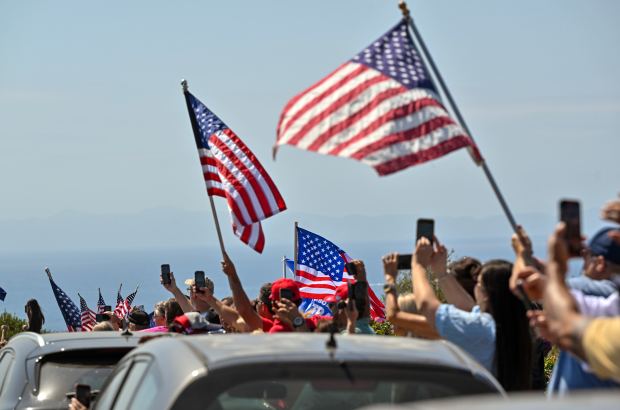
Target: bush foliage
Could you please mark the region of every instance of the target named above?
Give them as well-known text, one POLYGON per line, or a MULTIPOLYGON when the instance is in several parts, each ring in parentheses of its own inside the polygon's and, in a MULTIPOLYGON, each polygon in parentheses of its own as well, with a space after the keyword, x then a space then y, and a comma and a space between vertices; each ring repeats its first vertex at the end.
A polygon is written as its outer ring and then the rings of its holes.
POLYGON ((23 326, 27 325, 27 321, 18 317, 17 315, 5 311, 0 314, 0 325, 7 325, 8 329, 6 335, 7 340, 15 334, 23 331, 23 326))

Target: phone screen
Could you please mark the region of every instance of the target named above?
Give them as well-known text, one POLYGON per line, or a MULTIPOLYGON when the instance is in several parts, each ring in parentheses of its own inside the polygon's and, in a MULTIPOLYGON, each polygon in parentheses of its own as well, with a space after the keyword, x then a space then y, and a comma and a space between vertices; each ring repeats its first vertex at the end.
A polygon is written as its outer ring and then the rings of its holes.
POLYGON ((416 243, 420 238, 424 237, 428 239, 433 244, 434 230, 434 220, 430 219, 418 219, 417 222, 416 243))
POLYGON ((569 253, 572 256, 581 256, 582 246, 580 218, 580 205, 578 201, 570 200, 562 200, 560 203, 560 220, 566 224, 566 239, 568 243, 569 253))
POLYGON ((412 255, 410 254, 399 254, 398 256, 397 265, 397 269, 400 270, 410 270, 411 268, 411 263, 412 255))
POLYGON ((79 402, 88 407, 90 405, 91 397, 91 389, 89 385, 77 384, 75 387, 76 398, 79 402))
POLYGON ((294 299, 294 293, 292 290, 288 289, 280 289, 280 295, 279 293, 280 299, 287 299, 291 301, 294 299))
POLYGON ((196 271, 195 274, 195 284, 197 288, 197 289, 201 289, 205 287, 206 287, 205 279, 205 275, 204 271, 196 271))
POLYGON ((352 262, 348 262, 346 265, 347 273, 352 276, 356 276, 357 274, 357 270, 355 264, 352 262))
POLYGON ((168 264, 162 264, 161 267, 161 272, 162 280, 164 284, 169 284, 171 283, 170 272, 170 265, 168 264))

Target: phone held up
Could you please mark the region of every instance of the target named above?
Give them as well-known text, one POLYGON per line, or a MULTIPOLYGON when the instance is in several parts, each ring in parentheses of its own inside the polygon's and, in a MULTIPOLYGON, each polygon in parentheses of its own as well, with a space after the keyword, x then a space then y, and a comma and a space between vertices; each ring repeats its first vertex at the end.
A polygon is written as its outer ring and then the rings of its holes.
POLYGON ((566 227, 566 234, 565 238, 568 244, 569 254, 572 257, 576 257, 581 256, 582 248, 580 213, 580 203, 575 200, 560 200, 560 221, 565 223, 566 227))
POLYGON ((161 272, 162 280, 163 284, 167 285, 171 284, 170 268, 170 264, 162 264, 161 267, 161 272))
POLYGON ((286 299, 290 301, 292 301, 294 298, 294 294, 292 290, 283 288, 284 289, 280 289, 279 295, 280 299, 286 299))
POLYGON ((205 275, 204 271, 195 271, 194 278, 196 288, 199 293, 202 289, 206 287, 205 275))
POLYGON ((400 270, 409 270, 411 269, 411 265, 412 255, 410 254, 398 254, 397 265, 397 269, 400 270))
POLYGON ((91 388, 89 385, 81 384, 76 384, 75 387, 75 398, 82 404, 87 407, 91 406, 90 405, 91 399, 91 388))
POLYGON ((517 282, 517 286, 516 290, 519 298, 523 304, 526 310, 540 310, 542 309, 540 305, 532 301, 527 295, 523 286, 523 282, 524 281, 520 280, 517 282))
POLYGON ((417 219, 416 240, 416 245, 420 238, 425 237, 433 244, 434 240, 434 219, 417 219))

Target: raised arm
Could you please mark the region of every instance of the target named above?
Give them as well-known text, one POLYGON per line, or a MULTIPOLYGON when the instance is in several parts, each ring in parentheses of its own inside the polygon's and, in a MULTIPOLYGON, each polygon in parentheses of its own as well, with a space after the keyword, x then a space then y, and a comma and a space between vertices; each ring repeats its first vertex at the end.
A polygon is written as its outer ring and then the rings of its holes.
POLYGON ((437 279, 439 285, 448 303, 453 305, 459 309, 470 312, 475 305, 475 301, 459 283, 454 276, 447 273, 447 249, 435 236, 435 250, 432 257, 431 264, 431 270, 433 274, 437 279))
POLYGON ((174 297, 177 302, 180 306, 184 313, 186 313, 194 311, 194 307, 191 304, 189 300, 178 287, 174 275, 171 271, 170 276, 171 281, 170 284, 164 284, 162 279, 160 275, 160 280, 164 288, 170 292, 174 297))
POLYGON ((561 223, 550 238, 548 245, 549 259, 547 269, 548 278, 544 296, 544 308, 548 325, 548 330, 552 337, 552 341, 556 343, 563 349, 571 352, 580 358, 585 359, 583 344, 583 333, 590 320, 580 314, 576 303, 569 291, 565 281, 565 276, 568 269, 568 261, 569 255, 567 243, 564 238, 566 229, 565 223, 561 223))
POLYGON ((222 270, 228 278, 229 284, 231 290, 234 303, 238 313, 246 323, 251 331, 263 328, 262 320, 259 314, 254 310, 237 274, 236 269, 233 263, 226 253, 224 259, 221 263, 222 266, 222 270))
POLYGON ((240 316, 238 312, 234 309, 224 304, 212 294, 209 288, 203 288, 202 292, 196 292, 196 288, 194 291, 196 298, 201 300, 205 303, 212 307, 218 314, 222 320, 232 325, 235 324, 240 316))
POLYGON ((417 314, 400 311, 397 300, 398 294, 396 286, 398 253, 392 253, 383 257, 383 263, 385 279, 385 296, 386 314, 387 318, 392 324, 414 332, 418 335, 427 338, 438 338, 439 336, 434 327, 429 325, 425 316, 417 314))
POLYGON ((435 316, 440 303, 434 292, 432 287, 427 279, 426 270, 430 266, 433 254, 433 248, 430 242, 427 238, 423 237, 418 240, 412 259, 412 282, 414 290, 414 295, 418 311, 425 317, 429 325, 435 328, 435 316))

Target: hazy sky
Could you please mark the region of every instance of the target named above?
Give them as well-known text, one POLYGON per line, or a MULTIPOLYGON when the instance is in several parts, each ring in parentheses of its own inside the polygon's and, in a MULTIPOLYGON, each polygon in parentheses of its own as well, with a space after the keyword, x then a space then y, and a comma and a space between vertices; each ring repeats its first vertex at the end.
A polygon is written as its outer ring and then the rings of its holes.
MULTIPOLYGON (((473 216, 493 215, 502 213, 483 175, 464 150, 382 179, 362 163, 282 147, 276 163, 269 158, 281 109, 289 99, 336 68, 394 25, 400 17, 397 1, 371 0, 291 2, 261 1, 150 1, 122 2, 45 2, 5 1, 0 3, 0 210, 1 220, 29 219, 73 210, 101 214, 131 213, 161 207, 209 211, 195 147, 179 82, 183 77, 189 81, 191 91, 227 123, 254 150, 272 176, 291 210, 337 216, 352 213, 372 215, 391 214, 473 216)), ((414 18, 514 213, 555 212, 558 197, 581 197, 585 207, 596 207, 619 191, 620 67, 620 1, 568 1, 427 0, 409 2, 414 18)), ((222 216, 226 206, 219 202, 222 216)))

